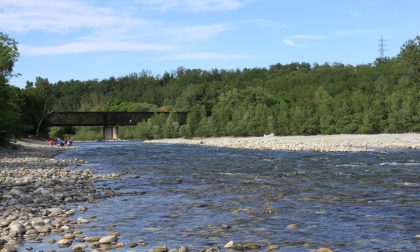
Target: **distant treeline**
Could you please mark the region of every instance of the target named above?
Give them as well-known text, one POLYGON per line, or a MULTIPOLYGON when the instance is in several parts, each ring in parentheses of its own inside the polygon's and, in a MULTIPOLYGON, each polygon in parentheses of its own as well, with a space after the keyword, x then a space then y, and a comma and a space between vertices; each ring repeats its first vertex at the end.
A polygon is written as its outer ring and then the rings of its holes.
MULTIPOLYGON (((42 96, 35 107, 41 116, 35 117, 35 112, 22 118, 27 126, 27 130, 36 130, 39 124, 39 119, 50 111, 158 111, 162 106, 177 111, 189 111, 187 125, 179 126, 174 115, 168 117, 158 116, 136 126, 120 128, 120 138, 145 138, 211 136, 259 136, 272 133, 279 135, 316 134, 420 132, 420 36, 403 44, 399 55, 393 58, 380 58, 371 64, 354 66, 337 63, 319 65, 306 63, 276 64, 266 68, 257 68, 238 70, 204 70, 179 68, 175 71, 157 77, 146 71, 135 73, 123 77, 100 80, 80 81, 74 80, 50 84, 47 79, 37 78, 34 84, 29 82, 27 87, 19 92, 30 97, 42 96)), ((82 129, 77 129, 75 134, 88 138, 92 137, 82 129)), ((27 114, 28 104, 21 103, 22 115, 27 114)))

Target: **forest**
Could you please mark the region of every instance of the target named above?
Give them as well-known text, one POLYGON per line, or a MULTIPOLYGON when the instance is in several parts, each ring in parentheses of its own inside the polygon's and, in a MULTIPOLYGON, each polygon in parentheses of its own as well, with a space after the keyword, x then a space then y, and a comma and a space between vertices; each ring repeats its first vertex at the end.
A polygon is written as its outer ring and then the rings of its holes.
POLYGON ((46 77, 38 77, 33 81, 28 81, 25 88, 20 89, 11 85, 10 78, 16 75, 13 71, 13 67, 19 56, 16 41, 0 32, 0 143, 5 143, 11 138, 30 134, 42 137, 70 135, 77 140, 93 140, 102 138, 101 128, 91 127, 60 128, 56 127, 46 128, 45 119, 52 111, 182 111, 189 112, 186 124, 180 126, 174 113, 169 116, 158 115, 138 125, 120 127, 119 137, 125 139, 143 139, 185 137, 242 136, 259 136, 272 133, 276 135, 355 134, 420 132, 420 36, 409 40, 402 46, 398 55, 392 58, 378 58, 373 63, 355 66, 338 63, 311 64, 307 63, 274 64, 266 68, 262 67, 231 70, 216 69, 208 70, 179 68, 171 72, 166 72, 162 75, 154 75, 146 70, 124 76, 84 81, 74 80, 50 83, 46 77))

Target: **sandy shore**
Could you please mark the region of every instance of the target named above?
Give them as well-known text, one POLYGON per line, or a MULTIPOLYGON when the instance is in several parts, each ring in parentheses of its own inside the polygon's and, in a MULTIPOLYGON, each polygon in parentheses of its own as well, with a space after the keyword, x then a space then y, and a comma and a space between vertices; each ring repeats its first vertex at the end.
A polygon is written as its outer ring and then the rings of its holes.
POLYGON ((305 136, 274 136, 270 135, 262 137, 222 137, 218 138, 170 139, 149 140, 144 142, 151 143, 184 144, 198 145, 231 148, 255 149, 266 150, 279 150, 302 151, 312 151, 327 152, 331 151, 344 152, 374 151, 380 149, 420 149, 420 134, 412 133, 404 134, 387 134, 365 135, 327 135, 305 136))

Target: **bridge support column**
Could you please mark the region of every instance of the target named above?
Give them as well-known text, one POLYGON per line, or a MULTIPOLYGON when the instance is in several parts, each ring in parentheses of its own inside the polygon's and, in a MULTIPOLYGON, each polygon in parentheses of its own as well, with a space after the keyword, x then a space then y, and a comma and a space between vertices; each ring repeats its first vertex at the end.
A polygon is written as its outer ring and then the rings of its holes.
POLYGON ((104 140, 117 140, 118 138, 118 126, 104 126, 103 128, 103 132, 104 140))

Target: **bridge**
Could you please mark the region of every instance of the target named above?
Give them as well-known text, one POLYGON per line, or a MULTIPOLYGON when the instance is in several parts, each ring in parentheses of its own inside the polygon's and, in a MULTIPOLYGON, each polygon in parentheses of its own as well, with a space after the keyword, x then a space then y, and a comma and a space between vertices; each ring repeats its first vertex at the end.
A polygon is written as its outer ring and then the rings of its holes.
POLYGON ((160 114, 169 115, 170 113, 174 113, 178 116, 180 124, 185 124, 188 112, 52 112, 46 119, 46 124, 49 126, 103 126, 104 140, 111 140, 118 139, 118 126, 129 125, 136 125, 140 122, 142 122, 156 115, 160 114))

